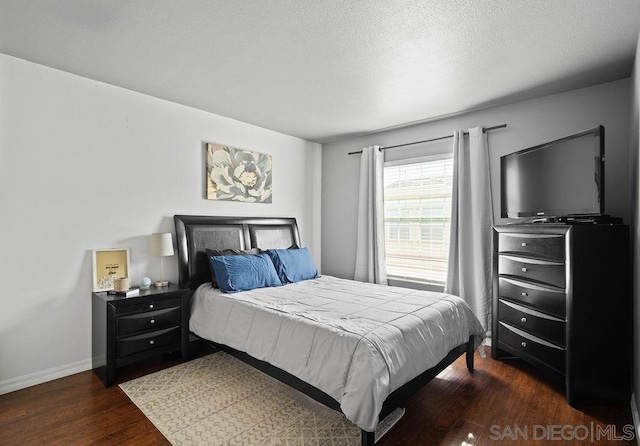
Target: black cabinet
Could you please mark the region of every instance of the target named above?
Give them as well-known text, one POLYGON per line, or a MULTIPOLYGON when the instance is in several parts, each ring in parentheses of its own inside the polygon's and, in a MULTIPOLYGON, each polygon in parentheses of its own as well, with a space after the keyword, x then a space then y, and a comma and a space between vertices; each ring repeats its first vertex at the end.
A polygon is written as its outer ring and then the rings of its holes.
POLYGON ((559 224, 525 224, 494 227, 494 288, 492 338, 492 358, 497 359, 516 356, 564 381, 567 400, 572 405, 614 402, 628 402, 630 397, 632 357, 632 307, 629 229, 627 225, 559 224))
POLYGON ((115 382, 117 368, 157 355, 180 350, 184 359, 188 359, 188 329, 189 307, 192 292, 173 285, 165 287, 141 290, 139 295, 128 297, 110 295, 105 292, 93 293, 92 298, 92 367, 105 385, 109 386, 115 382))

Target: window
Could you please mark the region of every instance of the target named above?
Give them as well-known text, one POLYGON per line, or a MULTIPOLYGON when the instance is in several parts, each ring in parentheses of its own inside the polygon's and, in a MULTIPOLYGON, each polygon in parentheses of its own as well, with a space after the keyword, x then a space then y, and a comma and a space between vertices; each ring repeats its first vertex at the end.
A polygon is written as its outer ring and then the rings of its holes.
POLYGON ((438 155, 418 159, 386 163, 384 169, 384 196, 386 263, 388 278, 401 279, 439 284, 446 283, 449 245, 453 164, 452 155, 438 155))

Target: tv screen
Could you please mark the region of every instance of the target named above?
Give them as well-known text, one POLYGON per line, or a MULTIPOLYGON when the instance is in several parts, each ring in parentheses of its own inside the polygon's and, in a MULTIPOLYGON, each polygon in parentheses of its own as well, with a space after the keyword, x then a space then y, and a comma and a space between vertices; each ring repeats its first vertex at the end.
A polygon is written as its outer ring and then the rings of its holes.
POLYGON ((604 214, 604 126, 598 127, 507 155, 501 157, 501 214, 503 218, 533 217, 595 216, 604 214))

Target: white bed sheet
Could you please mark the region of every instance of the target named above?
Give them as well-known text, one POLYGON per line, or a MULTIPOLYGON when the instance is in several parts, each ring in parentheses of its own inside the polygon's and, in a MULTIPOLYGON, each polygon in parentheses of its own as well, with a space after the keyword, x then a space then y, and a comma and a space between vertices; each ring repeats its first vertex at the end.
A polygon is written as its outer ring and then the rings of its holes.
POLYGON ((327 276, 279 287, 264 288, 233 294, 224 294, 207 283, 198 288, 192 300, 190 330, 201 337, 237 349, 286 371, 328 394, 340 403, 341 409, 348 419, 366 431, 374 431, 383 402, 391 392, 438 363, 454 348, 468 341, 472 335, 478 347, 485 335, 480 323, 465 302, 458 297, 446 294, 364 283, 327 276))

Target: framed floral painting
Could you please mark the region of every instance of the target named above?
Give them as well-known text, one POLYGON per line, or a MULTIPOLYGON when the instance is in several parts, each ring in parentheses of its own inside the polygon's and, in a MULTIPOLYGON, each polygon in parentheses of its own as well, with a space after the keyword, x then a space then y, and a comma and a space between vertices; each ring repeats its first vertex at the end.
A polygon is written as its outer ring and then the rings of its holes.
POLYGON ((243 202, 272 203, 272 156, 264 154, 211 143, 207 143, 206 198, 213 200, 227 200, 243 202))

